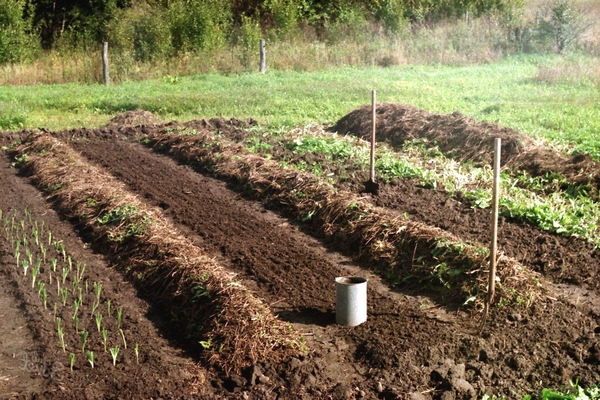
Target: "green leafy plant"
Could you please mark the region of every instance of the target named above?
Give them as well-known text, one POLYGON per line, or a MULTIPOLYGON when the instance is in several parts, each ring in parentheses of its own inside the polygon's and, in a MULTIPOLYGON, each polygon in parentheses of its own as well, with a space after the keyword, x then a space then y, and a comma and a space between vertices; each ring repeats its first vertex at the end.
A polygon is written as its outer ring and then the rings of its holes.
POLYGON ((124 333, 122 329, 119 329, 119 333, 122 339, 123 343, 125 349, 127 349, 127 345, 124 333))
POLYGON ((107 329, 103 328, 102 329, 102 338, 104 350, 105 353, 107 350, 107 343, 108 333, 107 329))
POLYGON ((113 365, 116 365, 117 356, 119 352, 119 347, 117 346, 118 347, 110 348, 110 353, 112 357, 113 361, 113 365))
POLYGON ((87 351, 86 355, 87 357, 87 359, 93 369, 94 367, 94 353, 91 351, 87 351))
POLYGON ((101 313, 97 313, 95 316, 95 320, 97 327, 99 333, 101 331, 102 315, 101 313))
POLYGON ((80 340, 82 348, 82 353, 85 353, 85 346, 87 342, 88 335, 89 335, 87 331, 86 332, 85 330, 80 333, 80 340))

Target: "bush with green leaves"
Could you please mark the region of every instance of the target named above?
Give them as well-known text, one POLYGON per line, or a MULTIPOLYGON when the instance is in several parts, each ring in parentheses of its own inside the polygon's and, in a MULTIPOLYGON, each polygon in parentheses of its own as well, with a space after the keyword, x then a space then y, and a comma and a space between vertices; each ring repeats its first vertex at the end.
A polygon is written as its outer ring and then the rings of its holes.
POLYGON ((227 40, 227 34, 231 31, 232 25, 232 20, 231 3, 225 0, 206 0, 202 1, 180 0, 176 0, 170 4, 168 12, 173 47, 178 51, 189 52, 207 51, 216 50, 223 47, 227 40))
POLYGON ((31 30, 31 19, 24 18, 24 13, 26 4, 26 0, 0 0, 0 64, 20 62, 32 58, 39 48, 39 42, 34 35, 30 34, 31 30))

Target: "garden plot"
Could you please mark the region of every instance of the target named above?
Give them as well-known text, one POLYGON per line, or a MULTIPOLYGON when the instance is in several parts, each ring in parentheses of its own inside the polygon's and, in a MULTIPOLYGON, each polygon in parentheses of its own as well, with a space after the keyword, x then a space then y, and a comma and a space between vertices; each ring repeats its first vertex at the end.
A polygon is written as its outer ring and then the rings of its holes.
MULTIPOLYGON (((48 206, 40 200, 39 209, 53 208, 71 221, 88 244, 116 268, 102 271, 113 279, 129 278, 165 322, 189 329, 174 338, 190 357, 213 370, 212 385, 198 378, 197 390, 212 388, 222 397, 293 398, 304 395, 310 398, 405 398, 409 396, 474 398, 485 393, 518 397, 548 387, 559 387, 576 377, 583 386, 597 384, 598 370, 597 318, 582 298, 578 305, 562 297, 546 279, 559 279, 585 286, 585 279, 575 280, 532 264, 524 252, 518 260, 508 252, 516 245, 506 236, 501 261, 499 296, 482 334, 478 332, 486 269, 485 211, 469 208, 452 192, 440 187, 435 169, 420 170, 415 150, 401 169, 414 176, 386 176, 379 199, 360 193, 365 178, 360 154, 365 146, 359 139, 350 139, 338 148, 350 153, 306 151, 301 146, 333 135, 320 131, 267 136, 251 122, 219 120, 177 124, 133 125, 22 137, 24 145, 13 150, 13 158, 49 198, 48 206), (351 273, 370 276, 369 320, 356 328, 346 328, 334 325, 334 277, 351 273), (181 237, 187 244, 170 253, 155 240, 161 234, 153 224, 170 227, 169 235, 181 237), (235 276, 224 284, 225 290, 198 292, 199 284, 213 278, 198 273, 235 276), (178 260, 178 264, 161 270, 165 255, 188 254, 191 250, 199 263, 178 260), (195 316, 187 311, 185 327, 175 309, 194 301, 204 312, 195 316), (253 298, 265 306, 252 316, 244 313, 245 306, 255 304, 253 298), (226 301, 249 288, 247 302, 226 301), (138 211, 129 215, 118 214, 130 205, 138 211), (174 290, 163 289, 158 282, 174 283, 174 290), (264 324, 253 337, 255 322, 264 324), (275 215, 259 206, 260 202, 280 215, 275 215), (433 213, 441 204, 450 211, 433 213), (153 300, 149 291, 160 293, 153 300)), ((595 261, 595 250, 588 240, 559 236, 518 219, 504 221, 511 231, 541 237, 567 250, 561 239, 581 244, 595 261)), ((169 395, 182 398, 189 393, 174 386, 169 395)), ((71 378, 93 370, 84 362, 71 378)), ((589 262, 587 275, 594 276, 598 263, 589 262)), ((31 302, 43 311, 43 305, 33 292, 31 302)), ((597 293, 593 285, 587 295, 593 302, 597 293)), ((174 334, 159 324, 160 332, 174 334)), ((15 264, 15 280, 21 277, 15 264)))

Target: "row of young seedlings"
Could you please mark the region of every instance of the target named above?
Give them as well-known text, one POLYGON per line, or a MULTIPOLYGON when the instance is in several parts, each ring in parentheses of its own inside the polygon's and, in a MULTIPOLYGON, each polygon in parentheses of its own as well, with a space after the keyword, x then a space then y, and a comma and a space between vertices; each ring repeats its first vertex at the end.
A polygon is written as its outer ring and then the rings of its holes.
MULTIPOLYGON (((30 211, 24 209, 25 219, 18 219, 15 211, 9 216, 4 216, 0 208, 0 215, 5 235, 12 245, 17 268, 21 267, 24 279, 31 279, 31 290, 36 290, 45 310, 48 310, 48 296, 55 290, 50 288, 56 286, 57 301, 53 304, 53 313, 58 339, 63 352, 67 353, 66 335, 72 325, 81 346, 81 352, 93 369, 95 365, 95 353, 87 346, 94 321, 97 333, 101 338, 103 352, 111 355, 113 365, 116 365, 121 349, 117 343, 112 347, 108 346, 110 331, 106 329, 108 320, 114 315, 119 343, 127 350, 127 341, 122 327, 123 307, 112 308, 111 300, 107 299, 101 308, 101 296, 103 285, 99 282, 92 282, 93 298, 89 315, 83 311, 84 295, 90 294, 90 281, 84 278, 87 264, 80 262, 75 262, 67 252, 63 242, 54 238, 50 230, 45 230, 45 222, 34 220, 30 211), (64 324, 64 319, 57 315, 64 315, 70 295, 74 311, 69 317, 73 324, 64 324), (90 319, 93 323, 87 330, 79 326, 90 319), (54 250, 54 257, 49 257, 48 250, 54 250), (101 313, 105 308, 106 314, 101 313)), ((75 352, 69 352, 69 364, 72 372, 76 359, 75 352)), ((133 349, 137 363, 139 364, 139 343, 136 342, 133 349)))

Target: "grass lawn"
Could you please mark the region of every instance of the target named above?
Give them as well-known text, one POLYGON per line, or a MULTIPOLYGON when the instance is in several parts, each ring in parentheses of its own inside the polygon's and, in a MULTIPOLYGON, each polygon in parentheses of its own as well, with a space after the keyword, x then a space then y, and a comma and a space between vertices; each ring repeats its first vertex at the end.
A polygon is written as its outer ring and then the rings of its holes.
POLYGON ((592 83, 548 84, 535 80, 539 66, 563 62, 558 56, 532 57, 520 56, 489 64, 462 66, 399 66, 388 68, 351 68, 314 72, 291 72, 269 71, 264 75, 253 73, 230 75, 202 75, 190 77, 166 77, 162 79, 127 83, 111 86, 70 84, 17 87, 0 87, 0 129, 15 130, 24 127, 30 128, 45 127, 53 130, 83 126, 94 127, 104 125, 114 114, 140 108, 153 112, 165 119, 186 120, 205 117, 252 117, 272 127, 305 125, 312 122, 326 124, 332 123, 353 109, 370 102, 370 90, 376 88, 378 101, 410 104, 434 112, 448 113, 458 111, 478 119, 495 122, 561 145, 572 144, 600 160, 600 147, 596 139, 600 126, 600 88, 592 83))

